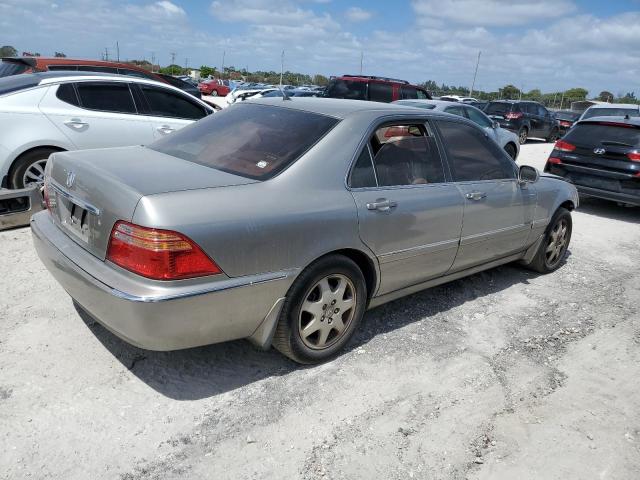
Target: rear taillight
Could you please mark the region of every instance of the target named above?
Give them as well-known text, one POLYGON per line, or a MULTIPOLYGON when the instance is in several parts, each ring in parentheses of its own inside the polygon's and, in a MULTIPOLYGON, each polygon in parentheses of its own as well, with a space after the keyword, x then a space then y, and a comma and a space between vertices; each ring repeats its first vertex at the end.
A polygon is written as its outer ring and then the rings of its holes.
POLYGON ((521 112, 510 112, 505 114, 505 119, 509 120, 513 120, 521 118, 523 115, 523 113, 521 112))
POLYGON ((561 121, 559 122, 560 126, 565 127, 571 127, 572 125, 572 123, 567 121, 561 121))
POLYGON ((562 162, 560 158, 554 157, 549 157, 549 159, 547 161, 548 163, 553 164, 561 164, 562 162))
POLYGON ((627 156, 630 160, 636 162, 640 162, 640 153, 636 152, 630 152, 632 153, 628 153, 627 156))
POLYGON ((113 225, 106 258, 117 265, 123 268, 145 277, 158 280, 176 280, 218 274, 222 273, 221 269, 204 253, 200 247, 187 237, 177 232, 143 227, 128 222, 120 221, 113 225))
POLYGON ((51 188, 49 182, 45 181, 43 188, 43 196, 45 207, 48 211, 53 212, 57 205, 55 196, 52 195, 50 190, 51 188))
POLYGON ((554 149, 564 152, 571 152, 575 150, 576 146, 567 142, 562 140, 558 140, 554 145, 554 149))

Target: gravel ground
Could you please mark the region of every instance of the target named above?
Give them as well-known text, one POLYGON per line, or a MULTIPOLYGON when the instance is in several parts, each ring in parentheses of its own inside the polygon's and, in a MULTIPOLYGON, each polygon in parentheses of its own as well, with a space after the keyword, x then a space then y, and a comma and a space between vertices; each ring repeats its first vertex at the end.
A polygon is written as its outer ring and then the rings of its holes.
MULTIPOLYGON (((175 478, 266 479, 627 479, 640 478, 640 275, 635 270, 640 210, 589 200, 574 215, 574 236, 565 266, 551 275, 541 276, 514 266, 501 267, 402 299, 369 312, 348 351, 332 363, 307 368, 295 365, 275 352, 256 352, 248 343, 238 342, 169 353, 148 352, 129 346, 89 319, 79 317, 67 295, 37 260, 27 228, 0 233, 0 386, 0 478, 107 479, 171 479, 175 478)), ((520 162, 541 166, 551 146, 533 142, 522 149, 520 162)))

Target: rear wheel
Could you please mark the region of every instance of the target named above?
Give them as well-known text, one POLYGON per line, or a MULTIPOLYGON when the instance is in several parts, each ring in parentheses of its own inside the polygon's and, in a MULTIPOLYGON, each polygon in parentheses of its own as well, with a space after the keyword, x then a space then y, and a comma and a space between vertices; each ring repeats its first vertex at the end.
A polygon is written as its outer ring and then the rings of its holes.
POLYGON ((561 207, 556 212, 547 229, 543 240, 538 249, 534 258, 528 267, 541 273, 549 273, 554 271, 560 267, 565 257, 570 242, 572 230, 572 219, 569 211, 561 207))
POLYGON ((48 148, 41 148, 25 153, 16 160, 13 165, 9 175, 9 184, 11 188, 17 189, 24 188, 31 185, 36 185, 41 186, 44 182, 44 172, 47 160, 50 155, 59 150, 48 148))
POLYGON ((330 255, 319 260, 303 271, 290 289, 282 309, 272 344, 276 349, 296 362, 307 364, 323 362, 336 356, 349 340, 363 317, 367 301, 367 294, 364 276, 356 264, 348 258, 338 255, 330 255))
POLYGON ((211 96, 215 96, 214 97, 218 96, 218 92, 215 90, 214 89, 211 93, 211 96))
POLYGON ((504 149, 509 156, 514 160, 516 160, 517 151, 515 145, 514 145, 510 143, 505 146, 504 149))
POLYGON ((523 127, 519 130, 518 135, 519 143, 523 146, 526 142, 528 138, 528 129, 525 127, 523 127))
POLYGON ((559 136, 559 132, 557 128, 554 128, 546 139, 547 142, 554 142, 558 140, 559 136))

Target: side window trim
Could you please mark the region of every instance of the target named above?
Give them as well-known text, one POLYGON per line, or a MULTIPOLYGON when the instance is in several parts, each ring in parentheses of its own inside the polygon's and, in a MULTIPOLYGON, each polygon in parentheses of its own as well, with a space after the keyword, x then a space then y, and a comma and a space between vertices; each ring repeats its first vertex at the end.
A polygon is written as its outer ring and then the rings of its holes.
POLYGON ((362 148, 359 148, 356 150, 357 154, 348 171, 348 180, 347 185, 350 190, 360 190, 375 189, 379 188, 378 178, 374 162, 373 161, 373 156, 370 144, 370 140, 368 139, 362 148), (359 187, 352 187, 352 176, 355 169, 357 165, 361 154, 366 148, 368 155, 370 164, 374 175, 375 181, 375 185, 371 186, 359 187))
POLYGON ((125 115, 139 115, 138 109, 133 95, 130 86, 128 82, 116 81, 118 82, 92 81, 88 81, 86 82, 78 82, 74 83, 74 88, 78 97, 79 107, 85 110, 114 114, 125 115), (131 100, 137 112, 120 112, 91 108, 84 106, 82 102, 82 98, 77 89, 78 83, 87 84, 100 84, 111 83, 124 84, 127 86, 131 100))

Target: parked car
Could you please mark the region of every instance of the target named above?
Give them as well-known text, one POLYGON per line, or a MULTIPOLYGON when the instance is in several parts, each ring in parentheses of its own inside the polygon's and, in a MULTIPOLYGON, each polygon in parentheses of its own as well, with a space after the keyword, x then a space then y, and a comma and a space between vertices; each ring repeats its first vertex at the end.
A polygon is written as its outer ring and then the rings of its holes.
POLYGON ((632 205, 640 205, 640 117, 594 117, 578 121, 555 146, 545 165, 545 171, 562 177, 575 185, 581 194, 632 205))
POLYGON ((576 112, 569 110, 560 110, 556 111, 553 111, 552 114, 557 121, 559 130, 559 137, 564 136, 567 132, 573 125, 577 121, 580 116, 580 112, 576 112))
POLYGON ((484 111, 489 102, 487 101, 472 101, 467 103, 483 111, 484 111))
POLYGON ((492 101, 485 107, 484 112, 490 117, 498 122, 502 128, 505 128, 518 134, 520 144, 524 144, 529 137, 542 138, 549 142, 555 141, 559 136, 559 128, 555 119, 547 109, 538 102, 528 101, 501 100, 497 101, 492 101))
POLYGON ((217 96, 225 96, 231 92, 230 86, 224 84, 223 80, 217 79, 210 79, 201 82, 198 86, 199 91, 204 95, 217 96))
POLYGON ((406 81, 393 79, 384 77, 353 75, 346 75, 341 77, 333 78, 324 91, 324 95, 329 98, 365 100, 389 103, 396 100, 405 99, 431 99, 430 94, 423 88, 413 85, 406 81))
POLYGON ((327 99, 295 98, 287 102, 274 98, 236 104, 149 146, 56 153, 50 158, 45 184, 48 211, 33 216, 31 224, 35 246, 42 261, 79 306, 121 338, 146 349, 171 350, 247 337, 265 349, 272 345, 298 363, 322 362, 339 353, 357 328, 366 310, 425 288, 517 260, 544 274, 561 267, 571 236, 571 211, 578 203, 576 188, 561 179, 540 176, 532 166, 517 167, 477 125, 461 117, 404 107, 327 99))
POLYGON ((201 97, 201 93, 197 86, 180 78, 174 76, 162 74, 158 74, 165 82, 200 99, 201 97))
POLYGON ((486 133, 515 161, 519 153, 520 146, 519 145, 518 136, 511 131, 501 128, 497 122, 491 119, 480 110, 468 104, 464 104, 461 102, 450 102, 438 100, 400 100, 393 103, 409 106, 437 111, 441 111, 467 118, 472 121, 485 130, 486 133))
POLYGON ((283 90, 277 89, 255 97, 259 98, 263 98, 278 97, 283 98, 285 94, 289 97, 317 97, 322 95, 316 91, 310 90, 295 89, 291 89, 283 90))
POLYGON ((580 119, 587 119, 595 117, 621 116, 638 117, 640 116, 640 105, 634 104, 612 104, 606 103, 604 104, 597 104, 590 107, 581 114, 580 119))
POLYGON ((479 101, 475 98, 456 95, 447 95, 439 97, 439 100, 453 102, 470 103, 477 102, 479 101))
POLYGON ((262 87, 254 89, 236 89, 229 93, 225 98, 227 106, 231 105, 238 101, 243 101, 254 97, 259 98, 265 95, 273 92, 279 90, 274 87, 262 87))
POLYGON ((85 72, 47 72, 0 78, 0 177, 3 187, 18 188, 43 182, 45 165, 50 154, 59 151, 146 144, 210 114, 214 110, 200 100, 170 85, 141 78, 85 72))

